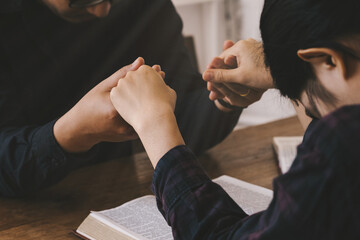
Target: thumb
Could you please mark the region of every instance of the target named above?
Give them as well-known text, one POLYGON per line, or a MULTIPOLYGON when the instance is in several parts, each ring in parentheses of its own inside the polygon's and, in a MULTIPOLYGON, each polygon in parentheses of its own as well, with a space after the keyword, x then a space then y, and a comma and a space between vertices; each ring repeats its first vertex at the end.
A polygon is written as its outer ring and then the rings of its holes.
POLYGON ((238 73, 237 69, 208 69, 203 73, 203 77, 204 81, 212 82, 217 83, 226 83, 237 82, 240 74, 238 73))
POLYGON ((104 87, 110 90, 112 88, 116 86, 120 78, 124 78, 129 71, 135 71, 140 67, 146 63, 142 57, 139 57, 131 64, 123 67, 113 74, 108 78, 105 80, 104 81, 104 87))

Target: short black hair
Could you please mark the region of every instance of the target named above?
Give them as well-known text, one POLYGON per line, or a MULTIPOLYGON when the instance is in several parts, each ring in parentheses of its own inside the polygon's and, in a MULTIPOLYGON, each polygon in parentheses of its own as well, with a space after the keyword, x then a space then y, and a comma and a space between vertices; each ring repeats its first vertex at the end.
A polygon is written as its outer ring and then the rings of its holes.
POLYGON ((276 87, 280 90, 281 94, 295 100, 299 100, 301 92, 305 90, 308 94, 316 94, 319 99, 329 100, 332 95, 325 90, 317 79, 310 64, 300 59, 297 54, 298 50, 316 47, 325 47, 334 49, 342 52, 346 47, 341 45, 337 40, 340 38, 360 33, 360 0, 265 0, 264 8, 262 13, 260 25, 264 48, 265 58, 265 63, 270 69, 276 87))

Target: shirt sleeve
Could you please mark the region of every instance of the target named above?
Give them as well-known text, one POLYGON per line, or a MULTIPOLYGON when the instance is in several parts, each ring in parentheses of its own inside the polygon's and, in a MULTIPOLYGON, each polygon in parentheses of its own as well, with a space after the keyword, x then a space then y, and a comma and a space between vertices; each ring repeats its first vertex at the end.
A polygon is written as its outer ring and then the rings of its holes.
POLYGON ((237 226, 248 216, 227 194, 220 186, 211 181, 199 164, 195 156, 190 149, 185 146, 178 146, 167 153, 159 162, 155 170, 152 189, 157 198, 158 207, 168 223, 172 227, 173 233, 175 239, 221 239, 218 230, 221 230, 223 236, 228 235, 231 230, 231 226, 237 226))
POLYGON ((9 197, 22 196, 41 188, 49 186, 55 183, 64 177, 68 172, 71 167, 68 162, 81 161, 66 155, 66 154, 57 143, 53 134, 53 127, 56 121, 55 120, 42 124, 26 124, 26 118, 22 111, 23 101, 17 101, 23 97, 16 88, 16 81, 10 72, 12 68, 1 46, 0 67, 0 112, 1 116, 0 123, 0 196, 7 196, 9 197))
MULTIPOLYGON (((78 154, 70 154, 65 152, 59 145, 54 136, 53 127, 57 119, 62 113, 61 106, 68 104, 66 97, 52 102, 48 102, 49 108, 44 109, 44 105, 39 105, 24 97, 23 90, 27 88, 16 76, 16 64, 13 64, 9 55, 5 50, 7 46, 3 45, 3 35, 0 38, 0 196, 14 197, 27 195, 43 188, 53 185, 61 180, 71 171, 88 164, 129 154, 131 150, 128 145, 122 146, 116 143, 101 143, 95 146, 89 152, 78 154), (54 113, 49 113, 50 109, 54 109, 54 113)), ((43 88, 33 87, 40 90, 33 95, 42 94, 40 89, 47 89, 43 88)), ((45 94, 41 102, 45 102, 47 98, 45 94)), ((40 83, 36 82, 36 84, 43 85, 40 83)))
POLYGON ((34 127, 29 126, 16 128, 14 127, 2 128, 0 131, 0 195, 13 197, 25 195, 41 188, 50 186, 62 179, 72 170, 87 162, 91 161, 92 156, 95 156, 98 149, 95 147, 88 152, 83 154, 66 154, 58 144, 53 134, 53 127, 55 120, 42 126, 34 127))
POLYGON ((172 228, 174 239, 354 239, 354 232, 351 228, 356 229, 357 220, 348 220, 354 210, 353 198, 340 198, 336 196, 350 195, 341 187, 344 183, 338 173, 343 171, 338 162, 341 150, 334 134, 327 127, 323 127, 307 135, 308 143, 303 143, 299 149, 299 153, 290 171, 274 180, 274 197, 269 207, 265 211, 249 216, 236 204, 220 186, 210 180, 200 166, 192 152, 185 146, 179 146, 171 150, 159 161, 154 174, 152 189, 157 198, 158 208, 172 228), (338 224, 343 221, 346 225, 338 224))

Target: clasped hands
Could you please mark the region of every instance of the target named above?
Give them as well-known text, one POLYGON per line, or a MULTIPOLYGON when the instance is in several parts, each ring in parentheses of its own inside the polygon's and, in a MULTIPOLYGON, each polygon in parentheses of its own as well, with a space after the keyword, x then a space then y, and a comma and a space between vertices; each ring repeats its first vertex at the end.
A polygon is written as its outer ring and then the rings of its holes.
MULTIPOLYGON (((66 152, 75 153, 85 152, 89 150, 95 145, 101 142, 122 142, 132 140, 138 137, 132 126, 129 125, 119 114, 113 105, 110 99, 110 92, 118 83, 120 79, 126 76, 129 72, 139 70, 144 64, 144 59, 139 58, 132 64, 122 68, 100 83, 87 93, 76 105, 60 118, 56 122, 53 128, 54 137, 58 143, 66 152)), ((156 65, 152 67, 159 76, 164 77, 165 73, 161 71, 160 66, 156 65)))
POLYGON ((231 105, 244 108, 259 100, 265 91, 273 87, 273 81, 269 71, 265 66, 263 48, 261 43, 253 39, 238 41, 236 44, 231 41, 225 41, 223 48, 224 52, 218 57, 214 58, 212 62, 208 65, 208 69, 203 73, 203 78, 207 83, 207 87, 210 92, 209 99, 215 102, 217 107, 221 110, 226 111, 231 111, 217 102, 220 99, 231 105))
MULTIPOLYGON (((174 113, 176 98, 176 93, 166 85, 161 76, 158 72, 148 66, 141 66, 137 71, 128 73, 125 77, 120 79, 117 86, 112 89, 110 93, 110 98, 116 109, 126 122, 132 126, 138 134, 153 165, 155 168, 160 158, 173 147, 184 144, 183 140, 177 125, 174 113)), ((229 41, 224 44, 225 51, 218 57, 213 60, 208 69, 204 74, 204 80, 208 82, 208 87, 210 91, 210 99, 215 101, 221 99, 235 106, 245 107, 260 99, 263 93, 269 88, 273 86, 269 71, 265 68, 262 48, 262 44, 253 40, 245 40, 235 44, 229 41)), ((227 111, 231 109, 225 109, 220 104, 216 104, 220 110, 227 111)))
MULTIPOLYGON (((166 119, 174 119, 173 115, 176 99, 176 93, 166 85, 163 79, 165 74, 158 65, 151 67, 144 65, 143 58, 138 58, 133 64, 124 67, 99 84, 88 93, 68 112, 57 121, 54 126, 54 135, 58 143, 66 152, 86 152, 99 142, 122 142, 138 138, 137 134, 146 128, 152 127, 166 119)), ((208 82, 209 97, 221 111, 232 111, 217 101, 221 99, 231 105, 241 107, 246 107, 259 100, 266 90, 273 87, 273 82, 269 72, 265 65, 262 44, 254 40, 250 39, 241 41, 235 44, 229 40, 224 43, 224 52, 210 63, 203 75, 204 80, 208 82)))
MULTIPOLYGON (((236 45, 231 41, 224 42, 224 52, 218 57, 214 58, 203 75, 203 79, 208 82, 209 98, 216 102, 219 98, 234 106, 242 107, 246 107, 259 100, 265 91, 273 87, 273 82, 269 70, 265 67, 262 43, 252 39, 239 41, 236 45)), ((134 127, 137 133, 144 128, 144 121, 151 125, 156 124, 161 116, 165 115, 165 112, 173 112, 175 106, 176 96, 173 90, 166 85, 159 75, 154 70, 147 66, 142 66, 135 72, 129 72, 126 77, 119 80, 117 87, 113 88, 111 92, 111 99, 115 107, 128 124, 134 127)), ((230 111, 217 102, 218 108, 225 111, 230 111)), ((154 69, 161 72, 160 66, 156 66, 154 69)))

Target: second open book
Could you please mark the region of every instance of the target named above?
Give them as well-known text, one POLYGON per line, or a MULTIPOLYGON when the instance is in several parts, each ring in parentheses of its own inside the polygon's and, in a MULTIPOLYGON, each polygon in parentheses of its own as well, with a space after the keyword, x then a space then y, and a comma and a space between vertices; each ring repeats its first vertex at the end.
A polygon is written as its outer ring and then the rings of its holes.
MULTIPOLYGON (((156 204, 155 196, 150 195, 135 199, 115 208, 97 212, 91 212, 81 224, 75 232, 84 239, 105 240, 131 239, 148 240, 169 240, 173 239, 171 229, 167 224, 160 212, 158 210, 156 204)), ((266 209, 271 201, 273 194, 271 190, 261 187, 224 175, 214 180, 218 184, 223 187, 233 200, 249 215, 266 209)))
POLYGON ((300 145, 303 140, 303 136, 294 136, 290 137, 274 137, 273 140, 273 145, 278 158, 279 164, 280 169, 283 174, 287 172, 290 168, 297 154, 297 149, 298 145, 300 145))

